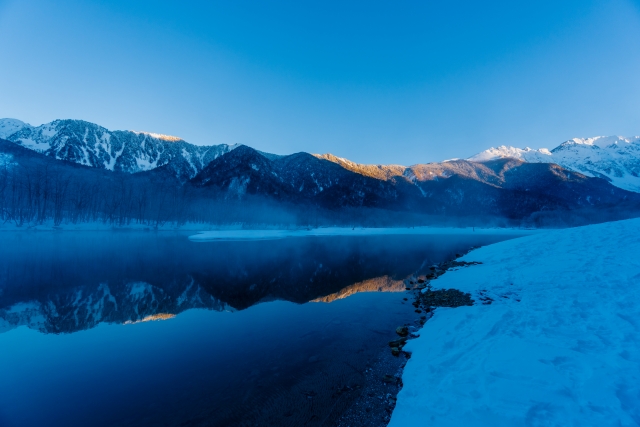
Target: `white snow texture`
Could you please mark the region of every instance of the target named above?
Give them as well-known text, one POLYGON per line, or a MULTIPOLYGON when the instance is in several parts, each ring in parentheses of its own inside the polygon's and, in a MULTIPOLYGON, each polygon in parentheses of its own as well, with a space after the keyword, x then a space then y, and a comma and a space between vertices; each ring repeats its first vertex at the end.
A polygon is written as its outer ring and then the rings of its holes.
POLYGON ((171 163, 178 176, 184 179, 192 178, 214 159, 237 147, 224 144, 204 146, 190 144, 178 137, 146 132, 128 131, 111 131, 98 125, 80 120, 58 120, 35 127, 15 119, 0 119, 0 138, 8 140, 24 147, 57 159, 65 160, 88 166, 131 173, 151 170, 171 163))
POLYGON ((467 159, 471 161, 482 162, 509 157, 532 163, 554 163, 566 168, 582 173, 587 176, 603 178, 609 181, 614 185, 630 191, 640 192, 640 136, 631 137, 609 136, 610 137, 576 138, 567 141, 552 150, 527 148, 523 149, 507 146, 493 147, 467 159))
POLYGON ((462 260, 480 261, 484 264, 448 272, 433 283, 438 288, 456 288, 473 294, 477 305, 450 309, 438 308, 422 330, 420 337, 409 342, 405 348, 413 353, 403 373, 403 386, 389 426, 640 426, 640 247, 640 218, 538 234, 491 245, 469 253, 462 260), (482 292, 495 300, 491 305, 480 304, 479 297, 482 292))

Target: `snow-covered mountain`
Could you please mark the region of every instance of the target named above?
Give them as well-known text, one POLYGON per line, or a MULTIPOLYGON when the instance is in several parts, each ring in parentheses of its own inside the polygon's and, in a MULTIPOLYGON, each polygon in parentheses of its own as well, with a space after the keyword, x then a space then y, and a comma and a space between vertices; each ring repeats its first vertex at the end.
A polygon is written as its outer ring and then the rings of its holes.
POLYGON ((554 163, 589 176, 602 178, 621 188, 640 193, 640 136, 630 137, 611 136, 607 137, 600 136, 592 138, 574 138, 563 143, 551 150, 545 149, 518 148, 510 146, 493 147, 468 159, 475 162, 484 162, 501 158, 514 158, 531 163, 554 163))
MULTIPOLYGON (((165 166, 183 182, 194 178, 214 160, 236 148, 225 144, 206 146, 193 145, 177 137, 147 132, 127 131, 111 131, 98 125, 80 120, 58 120, 39 126, 32 126, 18 119, 0 119, 0 137, 51 157, 101 169, 131 173, 147 171, 165 166)), ((468 159, 473 162, 483 162, 503 158, 514 158, 529 163, 554 163, 587 176, 603 178, 618 187, 640 193, 640 136, 630 138, 611 136, 610 137, 576 138, 565 142, 553 149, 522 149, 510 146, 493 147, 468 159)), ((329 161, 357 174, 383 181, 403 179, 415 181, 416 170, 426 165, 415 165, 411 167, 396 165, 362 165, 328 154, 314 156, 320 159, 329 161)), ((272 161, 284 156, 259 153, 272 161)))
POLYGON ((224 144, 209 146, 199 146, 191 144, 177 137, 144 132, 128 131, 111 131, 98 125, 80 120, 58 120, 35 127, 15 119, 0 119, 0 137, 41 153, 58 159, 109 170, 133 173, 151 170, 167 164, 180 179, 185 180, 192 178, 209 163, 220 155, 228 152, 236 147, 224 144))
MULTIPOLYGON (((408 167, 397 165, 362 165, 330 154, 314 155, 303 153, 279 156, 261 152, 246 146, 196 146, 176 137, 133 131, 110 131, 98 125, 78 120, 59 120, 35 127, 14 119, 1 119, 0 125, 0 158, 0 165, 21 164, 39 173, 53 161, 60 176, 73 183, 68 194, 58 200, 58 212, 80 212, 89 216, 88 205, 73 200, 93 200, 91 215, 107 215, 108 221, 149 220, 147 209, 154 205, 157 221, 169 212, 163 201, 170 187, 180 215, 195 215, 202 210, 195 202, 216 199, 267 199, 293 206, 316 206, 324 209, 369 208, 443 216, 465 216, 484 215, 488 217, 528 218, 537 212, 619 208, 627 213, 639 208, 640 200, 640 138, 603 137, 571 140, 550 151, 504 147, 492 148, 469 159, 415 165, 408 167), (86 176, 103 174, 107 179, 99 179, 103 193, 99 198, 86 185, 86 176), (130 191, 121 191, 126 182, 130 191)), ((51 202, 46 191, 29 197, 41 197, 47 209, 33 210, 25 200, 13 201, 11 219, 22 223, 49 215, 51 202)), ((12 175, 13 185, 28 185, 34 179, 23 170, 21 175, 12 175)), ((41 182, 53 185, 44 173, 41 182)))

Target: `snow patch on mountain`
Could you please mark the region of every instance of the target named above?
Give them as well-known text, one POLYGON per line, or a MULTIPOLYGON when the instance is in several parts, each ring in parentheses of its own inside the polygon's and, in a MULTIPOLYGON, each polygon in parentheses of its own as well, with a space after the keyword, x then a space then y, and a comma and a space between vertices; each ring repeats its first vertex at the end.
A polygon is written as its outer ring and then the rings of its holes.
POLYGON ((591 138, 576 138, 566 141, 552 150, 544 149, 518 148, 510 146, 493 147, 467 159, 476 162, 483 162, 503 158, 514 158, 531 163, 554 163, 588 176, 602 178, 621 188, 640 193, 640 136, 631 137, 611 136, 606 137, 600 136, 591 138))
POLYGON ((14 133, 26 127, 31 127, 30 125, 19 120, 8 118, 0 119, 0 138, 5 139, 14 133))
POLYGON ((35 127, 14 119, 0 119, 0 136, 22 146, 54 158, 73 162, 87 166, 122 172, 132 173, 148 171, 167 164, 181 180, 190 179, 214 159, 230 151, 236 147, 223 144, 211 146, 199 146, 188 143, 178 137, 154 133, 133 131, 112 131, 92 123, 80 120, 58 120, 35 127))

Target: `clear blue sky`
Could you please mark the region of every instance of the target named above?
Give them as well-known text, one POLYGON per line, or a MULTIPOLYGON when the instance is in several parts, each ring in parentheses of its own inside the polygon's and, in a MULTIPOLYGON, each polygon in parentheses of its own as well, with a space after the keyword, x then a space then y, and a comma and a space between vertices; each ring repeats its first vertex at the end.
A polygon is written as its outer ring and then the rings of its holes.
POLYGON ((300 151, 329 152, 360 162, 409 164, 469 156, 488 147, 503 144, 537 147, 552 147, 569 138, 579 136, 640 134, 640 5, 637 0, 499 1, 292 1, 288 2, 200 1, 76 1, 0 0, 0 116, 17 118, 36 125, 59 118, 80 118, 114 129, 132 129, 177 135, 194 144, 241 143, 266 151, 284 154, 300 151))

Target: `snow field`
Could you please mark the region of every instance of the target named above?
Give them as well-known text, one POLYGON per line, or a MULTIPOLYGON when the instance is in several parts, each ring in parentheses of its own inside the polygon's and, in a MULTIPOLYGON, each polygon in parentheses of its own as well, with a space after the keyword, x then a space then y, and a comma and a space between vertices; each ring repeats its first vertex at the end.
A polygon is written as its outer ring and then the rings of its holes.
POLYGON ((477 305, 452 309, 438 308, 420 333, 420 338, 410 341, 404 349, 413 353, 403 373, 403 387, 389 426, 640 426, 640 219, 629 220, 547 232, 495 244, 473 251, 461 259, 468 261, 480 261, 484 264, 448 272, 431 284, 436 288, 456 288, 473 294, 477 305), (481 304, 480 297, 494 299, 490 305, 481 304))

